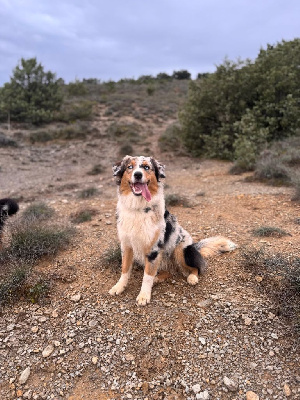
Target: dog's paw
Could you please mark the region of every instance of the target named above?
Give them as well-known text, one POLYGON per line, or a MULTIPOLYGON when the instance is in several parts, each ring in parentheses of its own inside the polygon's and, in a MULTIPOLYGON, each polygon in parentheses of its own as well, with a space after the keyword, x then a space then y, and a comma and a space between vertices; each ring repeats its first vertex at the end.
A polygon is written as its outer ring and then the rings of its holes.
POLYGON ((138 305, 145 306, 146 304, 150 303, 151 297, 151 293, 144 292, 140 292, 136 300, 137 304, 138 305))
POLYGON ((126 286, 122 284, 121 285, 118 281, 118 283, 112 287, 109 291, 109 294, 112 295, 116 295, 120 294, 124 291, 126 286))
POLYGON ((196 275, 192 274, 190 274, 187 279, 187 282, 191 285, 196 285, 198 282, 198 277, 196 275))

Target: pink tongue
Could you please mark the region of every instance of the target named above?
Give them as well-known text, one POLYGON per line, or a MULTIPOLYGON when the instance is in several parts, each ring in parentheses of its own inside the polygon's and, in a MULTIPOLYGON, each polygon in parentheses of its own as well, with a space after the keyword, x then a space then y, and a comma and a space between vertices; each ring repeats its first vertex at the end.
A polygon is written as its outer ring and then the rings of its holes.
POLYGON ((138 189, 142 190, 142 195, 148 202, 151 201, 151 194, 148 188, 147 184, 136 183, 135 185, 138 189))

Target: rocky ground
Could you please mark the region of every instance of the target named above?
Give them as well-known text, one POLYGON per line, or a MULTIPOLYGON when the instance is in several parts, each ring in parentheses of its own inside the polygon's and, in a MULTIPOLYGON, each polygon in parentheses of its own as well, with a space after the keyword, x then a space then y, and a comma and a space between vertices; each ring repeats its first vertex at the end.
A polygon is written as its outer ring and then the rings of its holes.
MULTIPOLYGON (((290 257, 299 257, 299 204, 291 201, 292 189, 271 187, 258 183, 245 182, 245 176, 228 175, 228 163, 177 158, 161 154, 153 147, 154 154, 167 165, 166 192, 183 194, 189 198, 192 207, 172 207, 180 222, 197 240, 218 234, 226 235, 240 246, 236 251, 211 260, 208 271, 196 287, 190 287, 181 275, 155 286, 151 303, 145 307, 137 307, 135 301, 142 279, 142 270, 135 268, 129 287, 125 293, 116 297, 109 296, 108 291, 118 278, 119 272, 115 267, 109 268, 103 264, 103 252, 117 243, 114 213, 116 204, 115 187, 110 170, 111 164, 117 159, 116 150, 110 141, 99 137, 88 142, 54 143, 44 146, 24 146, 14 149, 1 149, 0 197, 12 196, 21 198, 21 210, 33 201, 44 201, 56 210, 57 219, 67 220, 73 212, 87 208, 94 208, 97 212, 92 221, 77 225, 77 233, 68 249, 59 254, 55 259, 45 260, 36 268, 38 272, 45 273, 54 281, 48 300, 40 304, 31 304, 23 300, 1 308, 0 329, 0 399, 87 399, 163 399, 278 400, 300 398, 300 385, 298 336, 293 322, 278 313, 278 308, 271 294, 261 289, 265 280, 242 266, 242 252, 247 248, 265 247, 270 251, 290 257), (290 235, 283 238, 255 238, 251 232, 254 228, 265 225, 275 226, 286 230, 290 235), (99 190, 93 198, 79 199, 78 191, 91 186, 99 190), (106 168, 103 174, 95 176, 87 175, 87 171, 100 161, 106 168)), ((164 129, 163 123, 156 131, 164 129)))

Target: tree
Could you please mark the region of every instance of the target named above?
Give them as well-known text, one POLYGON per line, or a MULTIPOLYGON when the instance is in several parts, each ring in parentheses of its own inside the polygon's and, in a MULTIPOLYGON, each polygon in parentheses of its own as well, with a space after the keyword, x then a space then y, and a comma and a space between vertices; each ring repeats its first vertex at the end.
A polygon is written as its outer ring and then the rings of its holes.
POLYGON ((289 42, 283 41, 275 46, 268 45, 266 50, 261 49, 255 61, 251 62, 250 60, 234 62, 227 60, 216 68, 216 72, 209 74, 206 78, 191 82, 187 101, 179 116, 182 127, 183 140, 188 150, 194 155, 198 156, 202 155, 232 160, 247 157, 246 165, 253 166, 253 161, 263 146, 268 142, 281 139, 296 134, 300 124, 300 94, 299 90, 300 80, 300 38, 289 42), (250 158, 250 149, 252 153, 250 158))
POLYGON ((191 74, 186 70, 181 70, 177 71, 174 71, 172 77, 174 78, 172 79, 185 80, 190 80, 191 78, 191 74))
POLYGON ((34 58, 26 60, 22 58, 18 66, 13 70, 13 74, 9 83, 5 83, 4 87, 0 89, 0 106, 2 113, 5 112, 10 116, 11 120, 30 122, 37 124, 53 120, 53 112, 59 110, 62 104, 63 98, 59 81, 56 78, 55 74, 50 71, 45 72, 43 66, 34 58))

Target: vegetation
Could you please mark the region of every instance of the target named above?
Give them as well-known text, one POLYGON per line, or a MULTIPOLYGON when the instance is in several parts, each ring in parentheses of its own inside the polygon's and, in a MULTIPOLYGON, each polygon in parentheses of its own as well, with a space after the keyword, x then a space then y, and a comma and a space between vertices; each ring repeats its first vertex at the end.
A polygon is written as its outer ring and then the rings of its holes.
POLYGON ((296 135, 300 119, 299 103, 300 99, 299 87, 300 77, 299 61, 300 57, 300 38, 289 42, 284 41, 274 46, 268 45, 266 50, 261 49, 254 63, 249 60, 233 62, 228 60, 218 66, 216 72, 190 84, 188 100, 180 115, 180 121, 183 129, 182 134, 185 145, 193 155, 235 160, 244 169, 253 169, 257 155, 266 143, 296 135))
POLYGON ((91 187, 86 189, 85 189, 80 192, 79 193, 79 197, 82 199, 87 199, 92 197, 98 194, 99 193, 98 189, 94 188, 95 187, 91 187))
POLYGON ((268 226, 264 226, 257 228, 252 231, 253 235, 259 237, 276 237, 281 238, 279 237, 289 236, 290 234, 284 230, 280 228, 276 227, 268 226))
POLYGON ((167 194, 165 197, 165 203, 167 207, 172 206, 176 206, 191 207, 190 201, 184 196, 178 194, 172 193, 174 194, 167 194))
POLYGON ((97 210, 93 209, 83 209, 85 210, 81 210, 71 215, 71 222, 75 224, 80 224, 82 223, 91 221, 93 216, 97 214, 97 210))
POLYGON ((0 119, 4 120, 8 118, 14 121, 22 121, 38 124, 53 120, 54 112, 60 109, 62 104, 63 98, 60 86, 55 74, 50 71, 46 72, 41 64, 37 62, 36 58, 26 60, 22 58, 19 64, 14 70, 10 82, 5 84, 0 90, 0 119))
POLYGON ((296 328, 300 330, 300 304, 299 300, 300 294, 300 258, 295 258, 284 256, 280 254, 268 253, 264 247, 257 249, 246 248, 241 250, 242 260, 242 265, 246 270, 251 272, 255 276, 259 276, 261 282, 258 288, 274 300, 276 306, 276 310, 275 314, 283 316, 291 320, 296 328))
POLYGON ((10 225, 11 238, 9 247, 0 252, 0 260, 1 268, 0 275, 1 279, 0 290, 0 303, 10 300, 24 294, 34 302, 38 300, 41 295, 46 293, 49 287, 48 283, 40 278, 34 281, 30 279, 32 275, 34 266, 44 257, 53 257, 63 248, 69 243, 71 237, 74 233, 73 229, 64 225, 59 225, 53 222, 54 211, 43 203, 40 203, 29 206, 20 217, 16 219, 14 223, 10 225))

